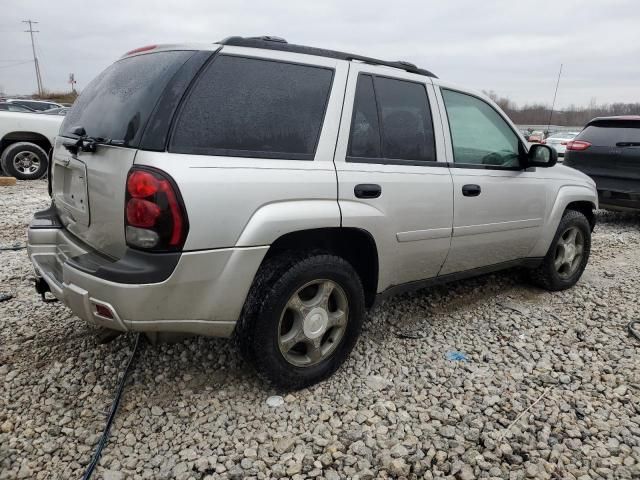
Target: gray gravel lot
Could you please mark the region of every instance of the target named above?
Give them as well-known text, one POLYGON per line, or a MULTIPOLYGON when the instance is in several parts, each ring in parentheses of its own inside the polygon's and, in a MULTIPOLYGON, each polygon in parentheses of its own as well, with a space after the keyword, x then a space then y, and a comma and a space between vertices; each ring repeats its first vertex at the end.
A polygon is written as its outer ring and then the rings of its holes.
MULTIPOLYGON (((371 312, 363 335, 349 361, 335 376, 320 385, 287 395, 283 406, 267 407, 266 398, 275 394, 256 379, 227 340, 195 338, 174 345, 145 346, 136 364, 95 479, 166 478, 191 479, 214 478, 457 478, 551 478, 555 479, 640 478, 640 343, 626 335, 625 324, 640 315, 640 215, 599 212, 590 263, 579 285, 566 292, 550 293, 528 286, 518 271, 482 277, 391 299, 371 312), (469 362, 447 360, 447 353, 454 351, 466 353, 469 362)), ((24 251, 0 251, 0 292, 12 292, 16 297, 0 306, 0 478, 79 479, 102 430, 119 374, 133 346, 133 336, 122 336, 107 345, 97 345, 95 331, 59 304, 42 304, 33 290, 31 268, 24 251)), ((25 242, 25 228, 33 212, 47 205, 46 182, 36 181, 0 188, 0 246, 25 242)))

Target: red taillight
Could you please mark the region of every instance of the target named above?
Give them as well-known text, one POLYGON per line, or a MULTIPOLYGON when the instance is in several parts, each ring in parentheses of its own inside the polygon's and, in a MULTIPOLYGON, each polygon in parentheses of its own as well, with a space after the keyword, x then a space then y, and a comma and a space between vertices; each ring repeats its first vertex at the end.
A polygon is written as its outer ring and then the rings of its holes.
POLYGON ((143 52, 148 51, 155 49, 158 45, 149 45, 141 47, 140 47, 127 52, 126 52, 124 56, 130 55, 143 52))
POLYGON ((131 198, 127 203, 126 212, 127 224, 136 227, 147 228, 154 227, 155 223, 161 212, 160 207, 154 203, 147 200, 136 198, 131 198))
POLYGON ((161 183, 160 189, 166 194, 169 207, 173 220, 173 226, 171 236, 169 241, 169 245, 176 246, 180 243, 183 227, 183 223, 180 205, 179 205, 174 192, 167 180, 161 183))
POLYGON ((159 189, 159 182, 154 175, 146 171, 139 170, 137 171, 133 171, 129 176, 127 180, 127 190, 130 195, 135 198, 146 198, 156 193, 159 189))
POLYGON ((578 140, 572 140, 574 141, 569 141, 566 146, 566 150, 573 151, 583 151, 590 147, 592 145, 590 142, 578 140))
POLYGON ((156 169, 146 167, 131 169, 127 181, 125 216, 125 232, 127 244, 133 247, 147 250, 162 251, 171 251, 180 250, 184 244, 188 229, 188 222, 180 194, 172 180, 167 174, 156 169))

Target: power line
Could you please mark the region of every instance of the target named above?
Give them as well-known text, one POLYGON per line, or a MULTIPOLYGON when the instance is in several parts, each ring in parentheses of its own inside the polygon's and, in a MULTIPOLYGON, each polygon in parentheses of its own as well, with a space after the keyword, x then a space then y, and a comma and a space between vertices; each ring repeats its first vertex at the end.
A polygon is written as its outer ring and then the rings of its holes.
POLYGON ((25 30, 26 33, 30 33, 31 41, 32 45, 33 59, 35 66, 37 84, 39 96, 42 96, 43 90, 42 82, 38 60, 36 54, 33 34, 40 32, 33 29, 33 24, 40 23, 36 21, 29 20, 21 21, 29 25, 29 30, 25 30))
POLYGON ((12 64, 6 65, 0 65, 0 69, 8 68, 22 65, 30 63, 32 63, 32 60, 25 60, 27 61, 16 62, 12 64))

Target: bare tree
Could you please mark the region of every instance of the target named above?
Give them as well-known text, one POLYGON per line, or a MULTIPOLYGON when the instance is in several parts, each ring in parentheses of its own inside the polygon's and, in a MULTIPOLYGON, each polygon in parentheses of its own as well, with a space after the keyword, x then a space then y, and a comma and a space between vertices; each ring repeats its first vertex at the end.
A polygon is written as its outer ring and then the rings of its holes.
MULTIPOLYGON (((581 127, 593 118, 600 116, 623 115, 640 115, 640 103, 615 103, 598 105, 595 96, 586 107, 572 105, 562 110, 554 110, 553 115, 553 122, 556 125, 581 127)), ((548 121, 550 113, 550 107, 543 104, 526 104, 520 107, 510 99, 502 97, 492 90, 483 92, 497 104, 516 124, 533 125, 544 125, 548 121)))

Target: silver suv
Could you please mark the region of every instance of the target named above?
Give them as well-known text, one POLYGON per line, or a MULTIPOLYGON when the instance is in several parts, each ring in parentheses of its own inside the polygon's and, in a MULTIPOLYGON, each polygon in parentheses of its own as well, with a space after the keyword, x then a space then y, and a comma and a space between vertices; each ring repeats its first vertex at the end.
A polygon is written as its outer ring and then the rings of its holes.
POLYGON ((36 214, 29 228, 28 252, 36 270, 38 293, 50 292, 80 317, 94 325, 121 331, 142 331, 155 338, 173 332, 235 337, 244 355, 262 376, 278 387, 299 388, 326 378, 343 363, 357 340, 367 308, 390 294, 515 266, 529 266, 532 280, 549 291, 574 286, 587 264, 597 196, 593 181, 579 172, 556 164, 556 152, 544 145, 527 146, 520 133, 495 104, 481 94, 457 87, 414 65, 289 44, 275 37, 248 38, 232 37, 215 44, 150 46, 130 51, 96 78, 84 91, 64 120, 53 152, 50 208, 36 214))

